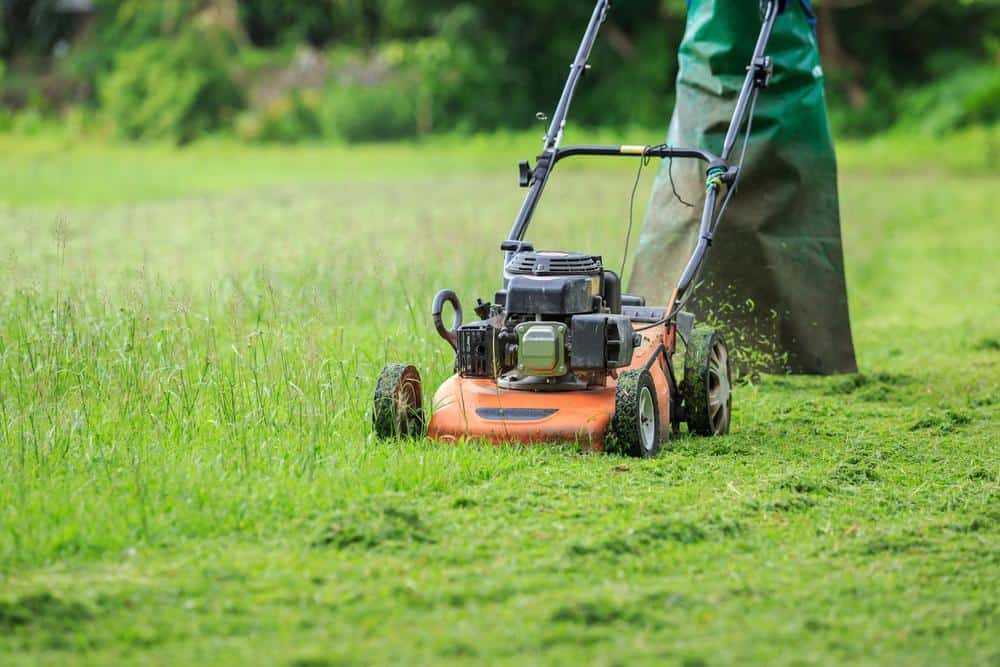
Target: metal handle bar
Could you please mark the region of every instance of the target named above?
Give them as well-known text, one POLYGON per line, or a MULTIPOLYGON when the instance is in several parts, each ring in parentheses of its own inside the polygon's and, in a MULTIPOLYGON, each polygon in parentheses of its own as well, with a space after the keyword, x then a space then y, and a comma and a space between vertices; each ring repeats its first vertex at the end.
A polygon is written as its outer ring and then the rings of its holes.
MULTIPOLYGON (((714 234, 718 203, 723 181, 731 183, 735 175, 728 163, 759 88, 765 86, 770 76, 769 61, 764 56, 777 18, 784 10, 788 0, 767 0, 763 23, 723 146, 720 157, 699 149, 687 148, 632 146, 574 146, 560 149, 566 118, 578 83, 585 69, 600 28, 607 15, 610 0, 598 0, 545 139, 543 149, 530 176, 530 188, 508 237, 508 241, 519 242, 523 239, 555 164, 562 159, 574 156, 645 156, 665 158, 691 158, 703 160, 709 164, 706 198, 701 220, 698 242, 681 276, 667 311, 671 313, 687 294, 703 265, 714 234)), ((505 261, 509 261, 512 253, 507 251, 505 261)))
POLYGON ((557 149, 554 162, 558 162, 566 158, 578 156, 609 156, 632 157, 673 158, 692 158, 701 160, 709 164, 719 162, 720 158, 707 151, 694 148, 681 148, 665 146, 630 145, 578 145, 557 149))

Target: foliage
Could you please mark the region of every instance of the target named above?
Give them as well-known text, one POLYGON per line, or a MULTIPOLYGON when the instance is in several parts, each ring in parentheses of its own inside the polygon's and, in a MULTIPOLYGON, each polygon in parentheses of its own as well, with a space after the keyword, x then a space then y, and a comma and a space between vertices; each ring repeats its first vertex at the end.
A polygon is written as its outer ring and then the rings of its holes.
POLYGON ((415 91, 392 86, 347 86, 336 89, 330 93, 327 99, 329 123, 335 135, 350 142, 369 141, 386 141, 414 136, 417 126, 417 108, 415 91))
POLYGON ((1000 68, 995 65, 966 65, 956 69, 950 75, 923 88, 918 89, 903 97, 902 108, 903 127, 917 128, 932 134, 940 134, 976 124, 991 124, 1000 122, 1000 68))
MULTIPOLYGON (((303 0, 293 3, 268 0, 95 0, 95 15, 89 24, 57 10, 57 0, 7 0, 0 35, 0 56, 14 63, 31 94, 7 97, 46 113, 83 101, 97 107, 107 104, 104 94, 111 78, 133 91, 117 98, 139 103, 147 88, 133 66, 141 57, 152 63, 154 51, 175 62, 196 60, 196 70, 220 70, 215 54, 169 53, 196 47, 184 37, 211 24, 231 42, 225 74, 238 84, 243 100, 255 100, 256 63, 281 68, 287 53, 308 44, 327 53, 350 53, 362 68, 388 64, 386 77, 357 82, 349 72, 331 66, 325 91, 314 104, 297 101, 293 85, 237 119, 228 109, 234 100, 200 114, 211 121, 189 124, 188 132, 202 133, 205 128, 236 129, 239 136, 284 141, 336 136, 351 140, 386 139, 450 130, 524 129, 533 125, 536 112, 550 112, 592 4, 541 0, 512 7, 503 3, 433 0, 303 0), (74 95, 66 95, 67 86, 39 87, 34 81, 47 69, 74 83, 74 95), (384 103, 389 107, 368 118, 360 110, 384 103), (319 132, 311 114, 324 124, 319 132), (394 93, 408 100, 389 100, 394 93)), ((991 118, 991 98, 974 99, 976 85, 993 85, 987 68, 995 66, 1000 19, 993 0, 968 0, 963 2, 816 0, 834 126, 841 135, 867 135, 919 116, 938 129, 991 118), (940 68, 941 61, 946 60, 979 70, 978 76, 940 68), (960 96, 975 109, 960 110, 951 92, 960 96), (933 89, 922 95, 916 91, 929 83, 933 89)), ((574 122, 591 126, 643 125, 664 128, 672 106, 677 46, 684 31, 684 0, 634 0, 615 4, 573 109, 574 122)), ((159 100, 132 114, 119 106, 111 111, 130 137, 171 135, 179 112, 159 100)), ((219 106, 216 94, 207 94, 205 103, 219 106)), ((214 39, 200 45, 214 53, 214 39)))
POLYGON ((253 141, 294 143, 299 141, 318 138, 324 135, 319 96, 310 90, 302 93, 295 92, 272 102, 259 112, 246 112, 239 117, 236 124, 237 135, 244 139, 253 141))
POLYGON ((97 0, 97 15, 99 20, 102 39, 110 40, 113 49, 133 49, 152 39, 175 36, 181 33, 193 23, 198 9, 206 3, 195 0, 161 0, 155 3, 150 3, 145 0, 97 0))
POLYGON ((251 39, 260 46, 271 47, 286 43, 299 43, 307 41, 317 46, 326 45, 336 38, 348 35, 362 27, 363 21, 360 2, 351 2, 320 0, 301 0, 293 3, 264 0, 247 0, 240 3, 240 16, 251 39))
POLYGON ((915 110, 900 99, 906 92, 959 74, 959 70, 940 67, 944 61, 956 66, 995 65, 997 52, 996 35, 1000 34, 1000 17, 995 0, 968 0, 961 2, 929 2, 910 0, 843 2, 839 0, 816 0, 820 21, 819 34, 837 130, 845 134, 864 135, 884 130, 915 110))
POLYGON ((72 18, 57 10, 60 0, 4 0, 0 5, 0 57, 9 57, 23 55, 40 55, 49 52, 56 43, 72 36, 72 18))
POLYGON ((827 89, 828 93, 828 105, 831 124, 837 135, 855 138, 869 136, 888 130, 897 120, 899 115, 900 94, 890 76, 884 75, 872 76, 865 87, 867 99, 863 103, 853 106, 837 94, 837 85, 843 81, 843 77, 833 76, 828 79, 827 89))
POLYGON ((154 39, 118 54, 111 72, 100 80, 100 94, 103 107, 114 121, 122 135, 129 138, 167 139, 183 143, 225 126, 244 103, 243 95, 230 70, 231 46, 222 34, 190 29, 171 39, 154 39))
MULTIPOLYGON (((982 154, 990 136, 978 130, 945 141, 910 135, 842 146, 842 190, 852 312, 864 375, 827 378, 770 377, 735 389, 733 435, 716 440, 679 436, 652 462, 581 454, 573 447, 374 442, 368 414, 376 373, 386 361, 416 362, 428 392, 452 372, 453 354, 431 328, 425 310, 436 287, 457 287, 467 303, 498 288, 501 239, 520 201, 512 161, 538 146, 537 132, 364 147, 249 147, 213 140, 179 151, 163 146, 66 145, 50 138, 5 140, 0 160, 0 229, 6 248, 0 270, 0 664, 548 664, 989 665, 997 657, 1000 312, 987 300, 1000 289, 995 260, 997 171, 982 154)), ((623 246, 623 207, 636 165, 609 159, 561 168, 530 235, 541 247, 576 249, 618 258, 623 246)))

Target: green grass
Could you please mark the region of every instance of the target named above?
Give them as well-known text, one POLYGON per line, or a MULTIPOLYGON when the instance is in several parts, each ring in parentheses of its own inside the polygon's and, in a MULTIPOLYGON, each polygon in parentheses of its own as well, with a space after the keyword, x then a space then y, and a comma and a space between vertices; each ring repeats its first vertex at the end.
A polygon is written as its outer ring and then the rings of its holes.
MULTIPOLYGON (((0 137, 0 309, 0 663, 287 664, 429 663, 440 664, 997 664, 1000 581, 1000 314, 996 201, 1000 176, 988 159, 998 133, 984 130, 937 143, 900 136, 841 147, 844 227, 852 307, 862 375, 821 379, 774 377, 737 388, 733 435, 712 441, 680 436, 657 460, 644 462, 581 454, 571 449, 375 442, 366 415, 375 376, 384 361, 414 361, 431 389, 449 373, 452 357, 430 327, 427 304, 436 288, 457 287, 466 302, 496 288, 500 240, 520 203, 512 161, 537 151, 537 137, 520 135, 367 148, 249 149, 220 142, 187 149, 108 147, 0 137)), ((620 254, 632 164, 582 162, 559 172, 532 231, 540 245, 599 251, 612 259, 620 254)))

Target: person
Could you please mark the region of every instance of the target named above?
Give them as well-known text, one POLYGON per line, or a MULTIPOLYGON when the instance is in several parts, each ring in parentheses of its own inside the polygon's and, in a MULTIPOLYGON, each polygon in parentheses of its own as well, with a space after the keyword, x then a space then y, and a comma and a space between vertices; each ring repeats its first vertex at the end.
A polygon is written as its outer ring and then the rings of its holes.
MULTIPOLYGON (((855 372, 857 368, 849 316, 840 223, 836 160, 827 114, 823 74, 815 31, 815 17, 807 0, 790 0, 785 12, 778 17, 768 52, 775 68, 770 84, 758 94, 743 171, 736 193, 722 221, 693 300, 688 307, 698 319, 721 325, 740 365, 764 372, 819 374, 855 372)), ((676 105, 669 126, 667 143, 672 146, 698 146, 719 154, 761 21, 758 5, 750 0, 690 0, 685 36, 680 47, 676 105)), ((705 166, 693 160, 664 161, 654 186, 631 275, 629 293, 645 295, 650 302, 666 302, 696 241, 705 187, 705 166)), ((742 140, 734 152, 734 162, 742 153, 742 140)))

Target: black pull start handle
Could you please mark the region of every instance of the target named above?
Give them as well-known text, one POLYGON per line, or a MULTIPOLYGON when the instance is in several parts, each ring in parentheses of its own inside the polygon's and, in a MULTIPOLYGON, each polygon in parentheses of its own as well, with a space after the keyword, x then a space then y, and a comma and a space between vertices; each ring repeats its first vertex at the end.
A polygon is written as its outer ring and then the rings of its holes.
POLYGON ((458 344, 457 330, 462 326, 463 316, 460 300, 453 290, 441 290, 434 298, 432 308, 432 317, 437 333, 457 352, 458 344), (447 329, 443 323, 442 314, 445 303, 450 303, 454 310, 453 325, 451 330, 447 329))

